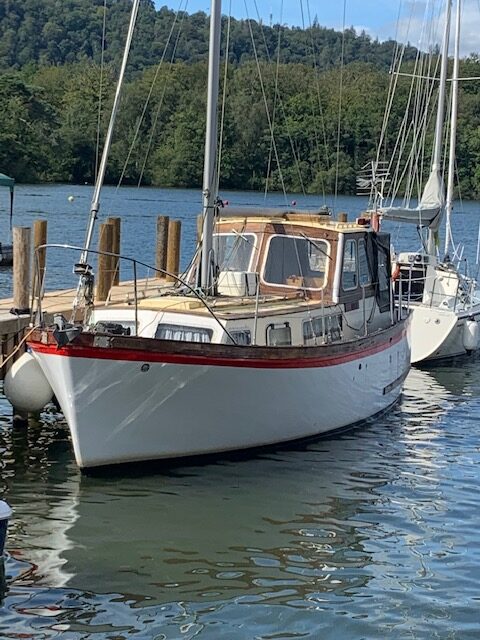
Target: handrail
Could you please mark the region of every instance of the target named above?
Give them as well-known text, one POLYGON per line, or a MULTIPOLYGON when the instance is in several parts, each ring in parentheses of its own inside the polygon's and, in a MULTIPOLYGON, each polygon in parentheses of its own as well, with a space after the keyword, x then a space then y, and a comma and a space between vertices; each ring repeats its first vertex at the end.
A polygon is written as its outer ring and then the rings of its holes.
MULTIPOLYGON (((447 301, 454 300, 453 310, 456 311, 460 302, 464 302, 465 310, 480 302, 480 300, 474 296, 474 279, 465 277, 457 278, 457 284, 455 294, 441 293, 436 290, 438 281, 445 278, 445 274, 434 278, 429 303, 430 308, 437 306, 443 300, 447 301), (462 282, 466 283, 468 289, 462 288, 462 282), (462 300, 462 292, 466 297, 462 300)), ((409 277, 405 281, 401 271, 398 280, 399 286, 399 290, 395 297, 398 304, 402 297, 403 293, 402 284, 406 282, 408 286, 407 289, 407 308, 409 308, 412 298, 412 284, 425 283, 428 277, 424 276, 413 279, 411 269, 409 269, 409 277)))
MULTIPOLYGON (((158 268, 133 258, 117 253, 90 249, 89 252, 98 255, 103 255, 118 258, 132 263, 134 270, 134 288, 135 316, 136 332, 138 328, 138 320, 137 316, 138 312, 137 275, 137 264, 172 278, 187 288, 205 307, 209 313, 219 325, 226 334, 233 344, 238 344, 231 334, 222 323, 201 293, 200 293, 180 276, 164 269, 158 268)), ((74 245, 64 244, 42 244, 35 248, 36 268, 39 273, 40 269, 38 254, 40 250, 49 248, 56 249, 64 249, 77 251, 83 248, 74 245)), ((39 291, 37 313, 41 314, 41 291, 39 291)), ((32 310, 33 308, 33 301, 36 292, 32 291, 32 310)))

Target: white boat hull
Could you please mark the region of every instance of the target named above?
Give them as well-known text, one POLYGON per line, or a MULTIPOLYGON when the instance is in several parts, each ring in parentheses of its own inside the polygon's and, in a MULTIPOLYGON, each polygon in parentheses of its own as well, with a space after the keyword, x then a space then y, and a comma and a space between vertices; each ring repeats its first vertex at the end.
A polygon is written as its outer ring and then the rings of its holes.
POLYGON ((480 324, 480 304, 466 310, 458 311, 427 306, 420 304, 411 306, 412 314, 411 337, 412 343, 411 364, 416 364, 457 357, 464 356, 473 351, 465 348, 464 332, 466 323, 469 319, 473 319, 480 324))
POLYGON ((146 354, 123 355, 103 349, 91 350, 87 358, 68 349, 59 349, 32 344, 33 352, 51 385, 63 411, 70 429, 77 463, 82 468, 145 460, 182 457, 256 447, 309 437, 343 428, 368 418, 386 409, 397 400, 410 365, 410 345, 405 328, 396 327, 383 345, 365 348, 356 354, 344 348, 341 356, 322 358, 308 364, 303 360, 285 363, 232 361, 227 365, 208 358, 175 362, 173 355, 146 359, 146 354))

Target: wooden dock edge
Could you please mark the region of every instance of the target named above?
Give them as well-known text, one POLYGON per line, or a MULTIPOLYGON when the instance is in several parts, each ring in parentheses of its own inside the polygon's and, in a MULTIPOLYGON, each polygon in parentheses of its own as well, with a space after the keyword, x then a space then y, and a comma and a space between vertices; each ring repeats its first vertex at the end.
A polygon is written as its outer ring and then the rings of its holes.
MULTIPOLYGON (((13 298, 0 300, 0 341, 1 347, 0 380, 3 380, 7 372, 15 361, 25 352, 26 344, 19 346, 29 330, 31 319, 30 315, 15 315, 9 312, 13 305, 13 298)), ((69 319, 72 309, 73 298, 76 292, 74 289, 69 289, 50 292, 46 292, 42 302, 45 321, 51 323, 55 314, 62 314, 69 319)), ((112 287, 109 298, 108 304, 112 306, 120 304, 134 304, 134 281, 125 281, 112 287)), ((162 293, 171 286, 163 280, 152 278, 139 280, 137 284, 138 299, 162 293)), ((105 303, 99 301, 98 306, 104 306, 105 303)))

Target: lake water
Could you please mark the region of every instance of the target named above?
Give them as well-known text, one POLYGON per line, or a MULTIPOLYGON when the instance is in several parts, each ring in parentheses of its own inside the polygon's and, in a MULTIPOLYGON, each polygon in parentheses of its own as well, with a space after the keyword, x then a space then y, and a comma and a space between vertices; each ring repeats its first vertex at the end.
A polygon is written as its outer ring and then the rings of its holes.
MULTIPOLYGON (((193 252, 196 233, 196 217, 201 209, 201 196, 198 190, 190 190, 143 188, 123 188, 105 187, 103 193, 100 218, 104 219, 110 216, 122 216, 122 253, 127 256, 134 257, 148 264, 155 264, 155 250, 156 216, 165 215, 182 221, 181 267, 186 267, 193 252)), ((44 218, 48 220, 48 243, 78 245, 83 243, 92 192, 92 186, 55 185, 35 186, 19 185, 15 193, 14 225, 31 226, 35 219, 44 218)), ((466 202, 458 206, 454 222, 454 231, 457 242, 465 243, 464 257, 468 259, 470 270, 475 270, 475 263, 480 216, 480 202, 466 202)), ((51 249, 47 258, 46 286, 51 289, 76 286, 77 280, 72 273, 73 264, 79 257, 79 252, 51 249)), ((392 241, 397 249, 415 249, 420 245, 415 227, 395 224, 387 224, 383 227, 392 233, 392 241)), ((335 212, 346 211, 352 221, 367 206, 367 199, 362 197, 339 197, 336 203, 330 198, 325 201, 335 212)), ((273 206, 296 202, 296 208, 317 208, 325 202, 314 196, 288 195, 270 194, 266 204, 273 206)), ((239 206, 264 203, 263 194, 247 192, 228 192, 221 195, 232 205, 239 206)), ((7 242, 10 236, 7 211, 9 204, 8 191, 0 194, 0 241, 7 242)), ((11 270, 0 270, 0 298, 12 293, 11 270)), ((131 278, 132 273, 128 263, 122 262, 122 279, 131 278)), ((138 275, 147 276, 153 274, 145 270, 138 275)), ((96 237, 92 247, 97 248, 96 237)))
MULTIPOLYGON (((7 586, 0 611, 0 638, 119 640, 216 639, 237 640, 435 638, 480 638, 480 536, 478 528, 480 460, 480 361, 471 359, 451 366, 410 372, 401 401, 389 414, 357 430, 310 444, 251 455, 231 456, 200 464, 165 467, 159 464, 93 476, 82 475, 76 468, 65 423, 55 413, 46 413, 38 426, 13 431, 9 403, 0 395, 0 495, 5 496, 15 510, 8 537, 7 586)), ((184 264, 192 246, 199 195, 190 191, 106 190, 107 214, 125 214, 123 252, 133 254, 143 248, 145 261, 153 261, 155 216, 161 212, 183 219, 184 264)), ((78 243, 83 234, 89 188, 61 187, 19 187, 17 202, 17 224, 27 224, 42 214, 49 214, 49 241, 78 243)), ((457 239, 463 238, 470 263, 475 259, 479 206, 470 202, 456 220, 457 239)), ((61 261, 49 255, 49 274, 54 285, 65 286, 61 261)), ((359 199, 340 199, 338 208, 358 212, 363 207, 359 199)), ((227 194, 234 205, 262 198, 256 194, 227 194)), ((415 235, 405 238, 392 226, 394 240, 411 246, 415 235)), ((9 271, 0 272, 2 292, 9 292, 9 271)))

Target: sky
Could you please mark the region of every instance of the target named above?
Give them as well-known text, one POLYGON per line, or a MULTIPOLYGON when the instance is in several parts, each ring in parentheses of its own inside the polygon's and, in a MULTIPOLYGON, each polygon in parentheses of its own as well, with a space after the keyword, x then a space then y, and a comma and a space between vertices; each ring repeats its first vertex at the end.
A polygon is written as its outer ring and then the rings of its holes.
MULTIPOLYGON (((372 37, 381 39, 398 38, 403 41, 407 40, 413 45, 424 49, 423 43, 432 41, 430 35, 425 33, 425 16, 429 17, 428 22, 436 32, 435 40, 439 41, 441 32, 441 20, 444 15, 445 0, 345 0, 345 23, 347 27, 353 27, 359 32, 364 31, 372 37)), ((223 0, 222 4, 223 14, 228 13, 231 4, 233 16, 239 18, 249 17, 257 19, 257 5, 260 16, 265 24, 282 22, 289 25, 302 26, 301 6, 303 6, 304 20, 306 27, 310 23, 309 12, 312 21, 316 15, 320 25, 340 30, 342 29, 344 0, 223 0)), ((461 51, 463 56, 480 50, 480 0, 463 0, 461 51)), ((157 7, 164 5, 177 9, 181 1, 183 9, 187 3, 187 12, 191 13, 201 10, 209 14, 210 0, 155 0, 157 7)))
MULTIPOLYGON (((348 26, 358 26, 360 30, 367 27, 386 33, 390 31, 394 34, 398 10, 398 0, 347 0, 346 22, 348 26), (379 4, 383 6, 379 11, 379 4)), ((302 18, 299 0, 255 0, 261 17, 266 24, 279 22, 302 27, 302 18)), ((342 29, 343 17, 343 0, 333 0, 321 2, 317 0, 303 0, 304 20, 308 25, 308 7, 313 21, 316 14, 320 25, 338 29, 342 29)), ((257 13, 254 0, 231 0, 232 11, 232 15, 238 18, 247 18, 247 9, 249 17, 257 19, 257 13)), ((210 6, 209 0, 183 0, 188 2, 187 12, 190 13, 201 10, 209 14, 210 6)), ((180 1, 168 0, 164 1, 156 0, 157 7, 167 4, 170 8, 177 8, 180 1)), ((222 10, 224 14, 229 12, 230 0, 222 0, 222 10)))

